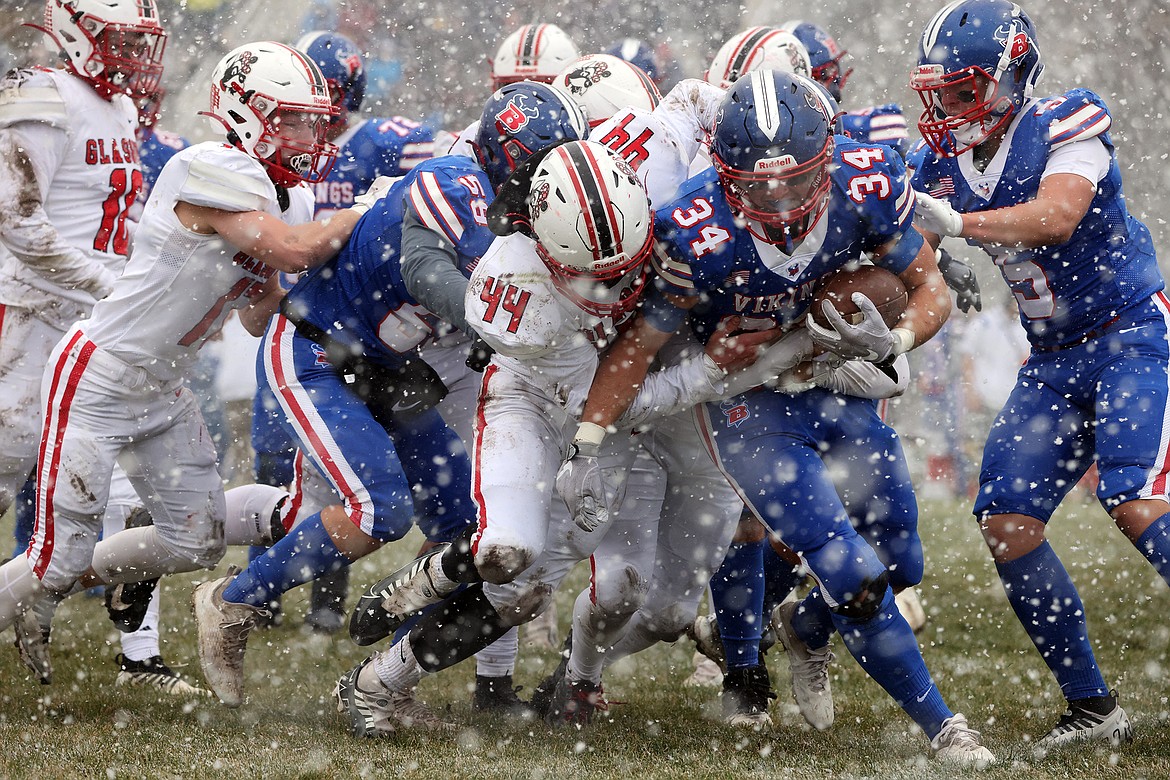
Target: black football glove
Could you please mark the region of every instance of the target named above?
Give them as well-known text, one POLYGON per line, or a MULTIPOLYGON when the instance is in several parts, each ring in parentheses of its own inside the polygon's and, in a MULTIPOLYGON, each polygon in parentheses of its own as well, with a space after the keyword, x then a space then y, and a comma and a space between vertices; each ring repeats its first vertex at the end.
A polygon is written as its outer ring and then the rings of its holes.
POLYGON ((976 275, 972 267, 963 261, 952 257, 946 250, 938 248, 936 255, 939 268, 947 284, 957 295, 957 305, 963 313, 969 313, 972 307, 977 311, 982 311, 982 305, 979 285, 976 275))
POLYGON ((490 361, 495 352, 493 348, 477 334, 470 345, 465 363, 468 368, 478 373, 482 373, 490 361))

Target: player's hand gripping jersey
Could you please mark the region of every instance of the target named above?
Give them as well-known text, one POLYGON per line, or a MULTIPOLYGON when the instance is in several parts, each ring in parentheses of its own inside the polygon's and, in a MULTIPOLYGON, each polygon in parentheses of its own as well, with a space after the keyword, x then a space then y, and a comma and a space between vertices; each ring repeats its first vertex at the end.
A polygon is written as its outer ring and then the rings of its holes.
POLYGON ((982 173, 972 166, 970 153, 943 159, 921 143, 910 157, 915 189, 946 200, 959 212, 969 213, 1013 206, 1033 199, 1045 174, 1086 172, 1081 166, 1088 145, 1103 145, 1109 154, 1108 172, 1097 181, 1097 190, 1087 212, 1066 244, 1028 249, 988 245, 981 246, 992 257, 1019 304, 1020 317, 1035 348, 1051 349, 1078 343, 1102 331, 1130 306, 1144 301, 1163 287, 1148 229, 1127 211, 1116 154, 1108 132, 1112 118, 1099 96, 1085 89, 1073 89, 1063 95, 1026 104, 1011 124, 997 154, 982 173))
POLYGON ((84 329, 90 339, 126 363, 144 368, 163 380, 182 377, 202 344, 217 332, 232 309, 248 305, 250 296, 258 295, 275 270, 228 245, 218 234, 203 235, 184 228, 173 211, 178 202, 235 212, 263 211, 293 226, 312 219, 311 191, 303 184, 287 190, 288 204, 284 211, 275 186, 257 159, 222 143, 208 142, 193 146, 175 155, 160 175, 144 213, 143 225, 135 236, 136 250, 113 294, 98 305, 84 329))
POLYGON ((359 355, 394 367, 440 329, 437 317, 413 298, 405 286, 399 261, 403 222, 407 214, 448 240, 455 248, 462 273, 467 276, 495 237, 487 228, 486 210, 492 192, 486 176, 471 159, 459 156, 448 156, 424 162, 392 187, 359 222, 344 250, 332 261, 304 275, 289 293, 284 309, 294 320, 308 321, 359 355))

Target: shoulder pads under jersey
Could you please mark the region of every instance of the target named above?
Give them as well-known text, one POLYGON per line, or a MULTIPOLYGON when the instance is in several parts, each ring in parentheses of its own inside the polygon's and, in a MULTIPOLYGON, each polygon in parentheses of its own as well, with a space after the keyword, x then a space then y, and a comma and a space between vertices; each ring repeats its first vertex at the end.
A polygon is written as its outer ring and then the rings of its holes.
POLYGON ((0 83, 0 127, 6 127, 23 122, 40 122, 56 127, 65 127, 68 123, 68 114, 64 100, 56 85, 46 72, 32 69, 22 69, 8 72, 0 83))
POLYGON ((1092 91, 1077 87, 1057 97, 1041 100, 1033 110, 1041 125, 1047 127, 1050 148, 1054 149, 1071 142, 1085 140, 1099 136, 1107 132, 1111 125, 1111 115, 1103 100, 1092 91))
POLYGON ((486 226, 486 213, 492 190, 486 175, 466 158, 453 155, 453 165, 430 164, 417 173, 406 195, 406 209, 432 231, 442 236, 458 247, 466 232, 478 226, 486 226))
POLYGON ((275 188, 262 167, 255 159, 232 147, 218 143, 206 143, 191 148, 198 150, 189 161, 185 180, 179 187, 176 199, 195 205, 240 212, 264 210, 273 200, 275 188))

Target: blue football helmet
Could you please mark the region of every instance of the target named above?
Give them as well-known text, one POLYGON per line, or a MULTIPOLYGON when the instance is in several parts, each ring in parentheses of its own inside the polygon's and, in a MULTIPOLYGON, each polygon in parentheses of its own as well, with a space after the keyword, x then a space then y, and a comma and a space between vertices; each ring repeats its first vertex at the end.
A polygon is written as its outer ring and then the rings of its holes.
POLYGON ((638 67, 650 77, 655 83, 660 85, 665 75, 664 69, 659 63, 658 57, 653 48, 647 42, 634 38, 625 38, 609 46, 604 53, 620 58, 638 67))
POLYGON ((844 59, 848 54, 825 29, 813 23, 800 20, 792 20, 781 25, 781 29, 791 32, 807 48, 812 71, 812 78, 825 87, 836 101, 841 102, 843 88, 854 69, 844 67, 844 59))
POLYGON ((834 148, 832 106, 812 80, 787 72, 764 70, 750 73, 733 84, 719 106, 711 142, 711 157, 730 206, 748 220, 748 227, 759 239, 788 248, 806 236, 827 207, 830 188, 829 166, 834 148))
POLYGON ((304 52, 319 66, 326 79, 333 104, 339 108, 339 115, 334 122, 345 122, 348 112, 358 112, 363 101, 367 80, 362 53, 351 39, 337 32, 315 31, 304 35, 296 43, 294 47, 304 52))
POLYGON ((522 81, 506 85, 495 92, 485 105, 474 145, 478 162, 497 191, 513 171, 536 152, 566 141, 586 140, 588 125, 582 110, 571 96, 551 85, 528 81, 522 81))
POLYGON ((961 0, 949 4, 936 14, 926 27, 921 40, 917 67, 911 78, 911 86, 919 95, 926 107, 917 123, 925 141, 937 153, 943 156, 956 156, 978 145, 1005 126, 1031 95, 1043 68, 1036 30, 1031 20, 1019 5, 1005 0, 961 0))

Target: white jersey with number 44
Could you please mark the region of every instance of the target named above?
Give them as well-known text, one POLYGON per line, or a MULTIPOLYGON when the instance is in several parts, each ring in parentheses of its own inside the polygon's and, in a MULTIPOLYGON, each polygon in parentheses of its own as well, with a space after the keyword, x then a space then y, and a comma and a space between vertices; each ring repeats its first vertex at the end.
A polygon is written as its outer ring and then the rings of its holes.
POLYGON ((246 305, 252 296, 258 295, 275 270, 229 245, 217 234, 205 235, 187 230, 173 212, 178 202, 236 212, 262 211, 293 225, 311 221, 314 204, 312 192, 303 184, 290 189, 288 209, 281 211, 275 186, 257 160, 226 144, 210 142, 192 146, 174 156, 163 169, 146 206, 125 271, 109 296, 95 306, 91 319, 82 326, 90 339, 128 364, 143 367, 161 380, 183 377, 201 345, 219 330, 231 310, 246 305))

